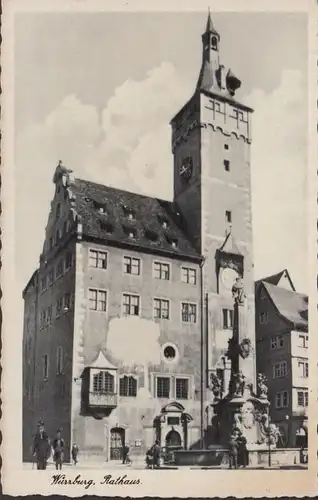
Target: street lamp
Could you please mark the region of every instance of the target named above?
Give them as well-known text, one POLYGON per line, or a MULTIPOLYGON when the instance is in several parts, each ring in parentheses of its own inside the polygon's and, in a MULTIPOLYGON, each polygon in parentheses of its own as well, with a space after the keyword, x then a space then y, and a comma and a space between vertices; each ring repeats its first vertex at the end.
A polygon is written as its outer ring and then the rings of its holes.
POLYGON ((270 468, 272 464, 271 457, 271 450, 270 433, 270 426, 271 418, 269 412, 269 407, 268 410, 268 465, 270 468))
POLYGON ((289 415, 285 415, 285 419, 287 423, 287 430, 286 443, 286 447, 288 447, 289 443, 289 415))

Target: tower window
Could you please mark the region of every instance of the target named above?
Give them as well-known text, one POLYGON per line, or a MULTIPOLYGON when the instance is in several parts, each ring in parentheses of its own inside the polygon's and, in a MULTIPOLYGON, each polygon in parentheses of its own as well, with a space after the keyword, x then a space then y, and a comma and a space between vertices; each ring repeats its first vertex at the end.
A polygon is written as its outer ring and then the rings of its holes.
POLYGON ((231 222, 232 224, 232 212, 230 211, 226 211, 225 214, 226 222, 230 224, 231 222))
POLYGON ((228 160, 224 160, 223 164, 224 163, 225 172, 226 171, 230 171, 230 161, 228 160))
POLYGON ((216 37, 212 37, 211 44, 211 46, 213 50, 217 50, 218 46, 218 42, 216 37))
POLYGON ((228 144, 224 144, 224 148, 225 150, 229 150, 229 145, 228 144))

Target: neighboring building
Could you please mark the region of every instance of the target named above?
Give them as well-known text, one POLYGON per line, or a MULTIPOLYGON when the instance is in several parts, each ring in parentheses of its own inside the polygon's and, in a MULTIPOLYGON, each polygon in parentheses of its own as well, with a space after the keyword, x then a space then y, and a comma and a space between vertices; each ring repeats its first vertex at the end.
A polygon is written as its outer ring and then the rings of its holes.
MULTIPOLYGON (((93 454, 108 459, 118 458, 123 442, 128 442, 132 453, 144 453, 157 437, 163 446, 197 447, 203 427, 208 428, 204 411, 212 399, 208 386, 209 375, 215 371, 227 383, 231 367, 224 357, 232 333, 233 319, 232 285, 239 274, 243 275, 247 304, 247 325, 254 348, 254 291, 252 245, 250 148, 251 141, 250 109, 233 98, 241 82, 220 63, 220 36, 214 28, 209 14, 206 30, 202 36, 203 50, 202 67, 194 94, 172 121, 172 148, 174 159, 174 201, 170 202, 139 195, 74 178, 71 171, 59 164, 54 175, 55 193, 51 206, 39 268, 25 289, 23 434, 24 458, 28 459, 33 430, 39 417, 44 417, 48 433, 52 435, 57 427, 62 427, 67 446, 66 459, 75 440, 83 454, 93 454), (127 345, 131 347, 132 360, 139 356, 139 365, 130 366, 110 349, 109 340, 115 327, 119 337, 129 339, 122 343, 127 358, 127 345), (160 351, 160 357, 151 351, 147 362, 142 363, 139 353, 148 345, 148 339, 140 342, 141 332, 148 328, 152 343, 157 331, 160 351)), ((253 354, 248 360, 247 381, 255 384, 255 358, 253 354)))
POLYGON ((271 404, 270 413, 272 421, 279 426, 283 439, 282 445, 295 446, 301 445, 307 438, 308 382, 308 296, 297 293, 287 270, 285 270, 277 274, 256 282, 255 290, 256 312, 256 337, 257 359, 257 372, 264 373, 268 380, 269 398, 271 404))

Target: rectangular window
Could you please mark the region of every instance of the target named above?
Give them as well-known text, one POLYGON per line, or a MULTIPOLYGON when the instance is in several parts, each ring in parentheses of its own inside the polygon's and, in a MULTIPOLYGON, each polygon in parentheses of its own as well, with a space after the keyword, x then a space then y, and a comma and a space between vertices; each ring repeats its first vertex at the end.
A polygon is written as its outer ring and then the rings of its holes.
POLYGON ((133 315, 138 316, 140 311, 140 298, 138 295, 124 294, 123 295, 123 313, 126 315, 133 315))
POLYGON ((63 259, 60 259, 57 265, 56 272, 56 278, 60 278, 58 277, 62 276, 63 272, 63 263, 64 265, 63 259))
POLYGON ((284 408, 288 407, 289 401, 289 395, 287 391, 283 391, 276 393, 276 395, 275 404, 276 408, 284 408))
POLYGON ((124 274, 140 275, 140 259, 138 258, 133 258, 128 256, 124 256, 124 274))
POLYGON ((154 262, 153 273, 154 271, 154 278, 159 279, 165 280, 169 280, 170 278, 170 265, 166 263, 156 262, 154 262))
POLYGON ((48 284, 50 287, 53 283, 54 279, 54 271, 52 268, 49 272, 48 277, 48 284))
POLYGON ((58 297, 56 303, 56 316, 59 316, 61 314, 62 308, 62 297, 58 297))
POLYGON ((65 257, 65 270, 67 270, 71 268, 72 266, 72 252, 68 251, 65 257))
POLYGON ((48 372, 49 374, 48 370, 49 366, 48 368, 48 356, 46 353, 43 358, 43 376, 44 380, 47 380, 48 378, 48 372))
POLYGON ((302 407, 308 407, 308 391, 297 391, 297 406, 302 407))
POLYGON ((223 314, 223 329, 232 329, 233 327, 233 319, 234 313, 233 315, 233 310, 225 309, 222 310, 223 314))
POLYGON ((107 269, 107 252, 105 252, 94 250, 89 250, 89 266, 92 267, 102 269, 107 269))
POLYGON ((226 211, 225 214, 226 222, 230 224, 231 222, 232 224, 232 212, 230 211, 226 211))
POLYGON ((197 308, 196 304, 182 302, 182 320, 183 322, 196 323, 197 317, 197 308))
POLYGON ((49 322, 49 324, 52 320, 52 305, 48 307, 47 312, 47 322, 49 322))
POLYGON ((64 294, 64 312, 67 312, 70 308, 70 293, 68 292, 64 294))
POLYGON ((225 150, 229 150, 229 145, 228 144, 224 144, 224 148, 225 150))
POLYGON ((127 376, 125 375, 120 378, 119 388, 120 394, 120 396, 135 397, 137 396, 137 380, 136 378, 132 376, 127 376))
POLYGON ((287 367, 287 363, 286 361, 282 361, 273 365, 273 378, 281 378, 286 376, 288 372, 287 367))
POLYGON ((105 394, 114 394, 115 385, 114 382, 114 376, 110 373, 106 371, 102 370, 100 372, 93 375, 93 392, 97 392, 105 394))
POLYGON ((89 309, 91 310, 105 312, 106 310, 107 296, 107 292, 103 290, 89 289, 89 309))
POLYGON ((154 302, 154 318, 159 319, 169 319, 169 301, 164 299, 156 299, 155 297, 154 302))
POLYGON ((195 285, 196 283, 196 269, 184 267, 181 268, 182 278, 182 282, 195 285))
POLYGON ((63 370, 63 349, 60 345, 57 349, 56 360, 56 373, 57 375, 62 374, 63 370))
POLYGON ((301 378, 308 378, 309 371, 308 368, 308 362, 306 361, 298 361, 298 365, 299 375, 301 378))
POLYGON ((308 336, 304 335, 299 335, 298 338, 298 347, 303 348, 308 348, 308 336))
POLYGON ((281 335, 270 338, 272 339, 271 340, 271 349, 278 349, 283 347, 284 345, 284 337, 281 335))
POLYGON ((230 171, 230 161, 226 159, 223 161, 225 171, 230 171))
POLYGON ((175 389, 176 395, 176 399, 185 399, 185 400, 189 399, 189 379, 187 378, 176 378, 176 385, 175 389))
POLYGON ((156 382, 156 394, 158 398, 169 398, 170 396, 170 378, 168 377, 157 377, 156 382))
POLYGON ((259 318, 260 324, 267 324, 268 322, 268 312, 261 312, 259 318))

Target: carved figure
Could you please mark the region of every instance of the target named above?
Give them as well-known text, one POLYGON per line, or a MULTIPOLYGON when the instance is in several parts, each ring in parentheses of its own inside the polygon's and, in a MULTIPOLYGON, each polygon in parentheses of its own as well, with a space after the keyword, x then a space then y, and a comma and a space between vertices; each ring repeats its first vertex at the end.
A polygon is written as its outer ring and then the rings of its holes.
POLYGON ((244 374, 240 371, 241 372, 232 374, 231 380, 229 385, 230 393, 234 395, 239 395, 243 396, 244 391, 245 387, 245 380, 246 378, 244 374))
POLYGON ((251 351, 251 340, 247 338, 244 338, 239 345, 239 352, 242 358, 245 359, 250 355, 251 351))
POLYGON ((241 277, 237 277, 239 278, 236 278, 235 282, 232 288, 232 295, 234 299, 235 303, 240 304, 244 304, 245 295, 244 292, 244 286, 243 281, 241 277))
POLYGON ((246 402, 243 406, 241 411, 242 415, 242 422, 243 426, 247 429, 251 429, 254 425, 255 421, 254 412, 254 407, 252 403, 250 402, 246 402))
POLYGON ((239 431, 241 431, 242 427, 242 416, 241 411, 237 411, 239 412, 234 413, 233 417, 232 432, 239 431))
POLYGON ((215 398, 219 398, 221 397, 222 387, 222 382, 218 376, 216 374, 212 373, 210 377, 210 387, 212 391, 215 398))
POLYGON ((267 384, 267 380, 264 374, 260 373, 257 375, 257 379, 258 397, 261 398, 267 398, 268 389, 267 384))

